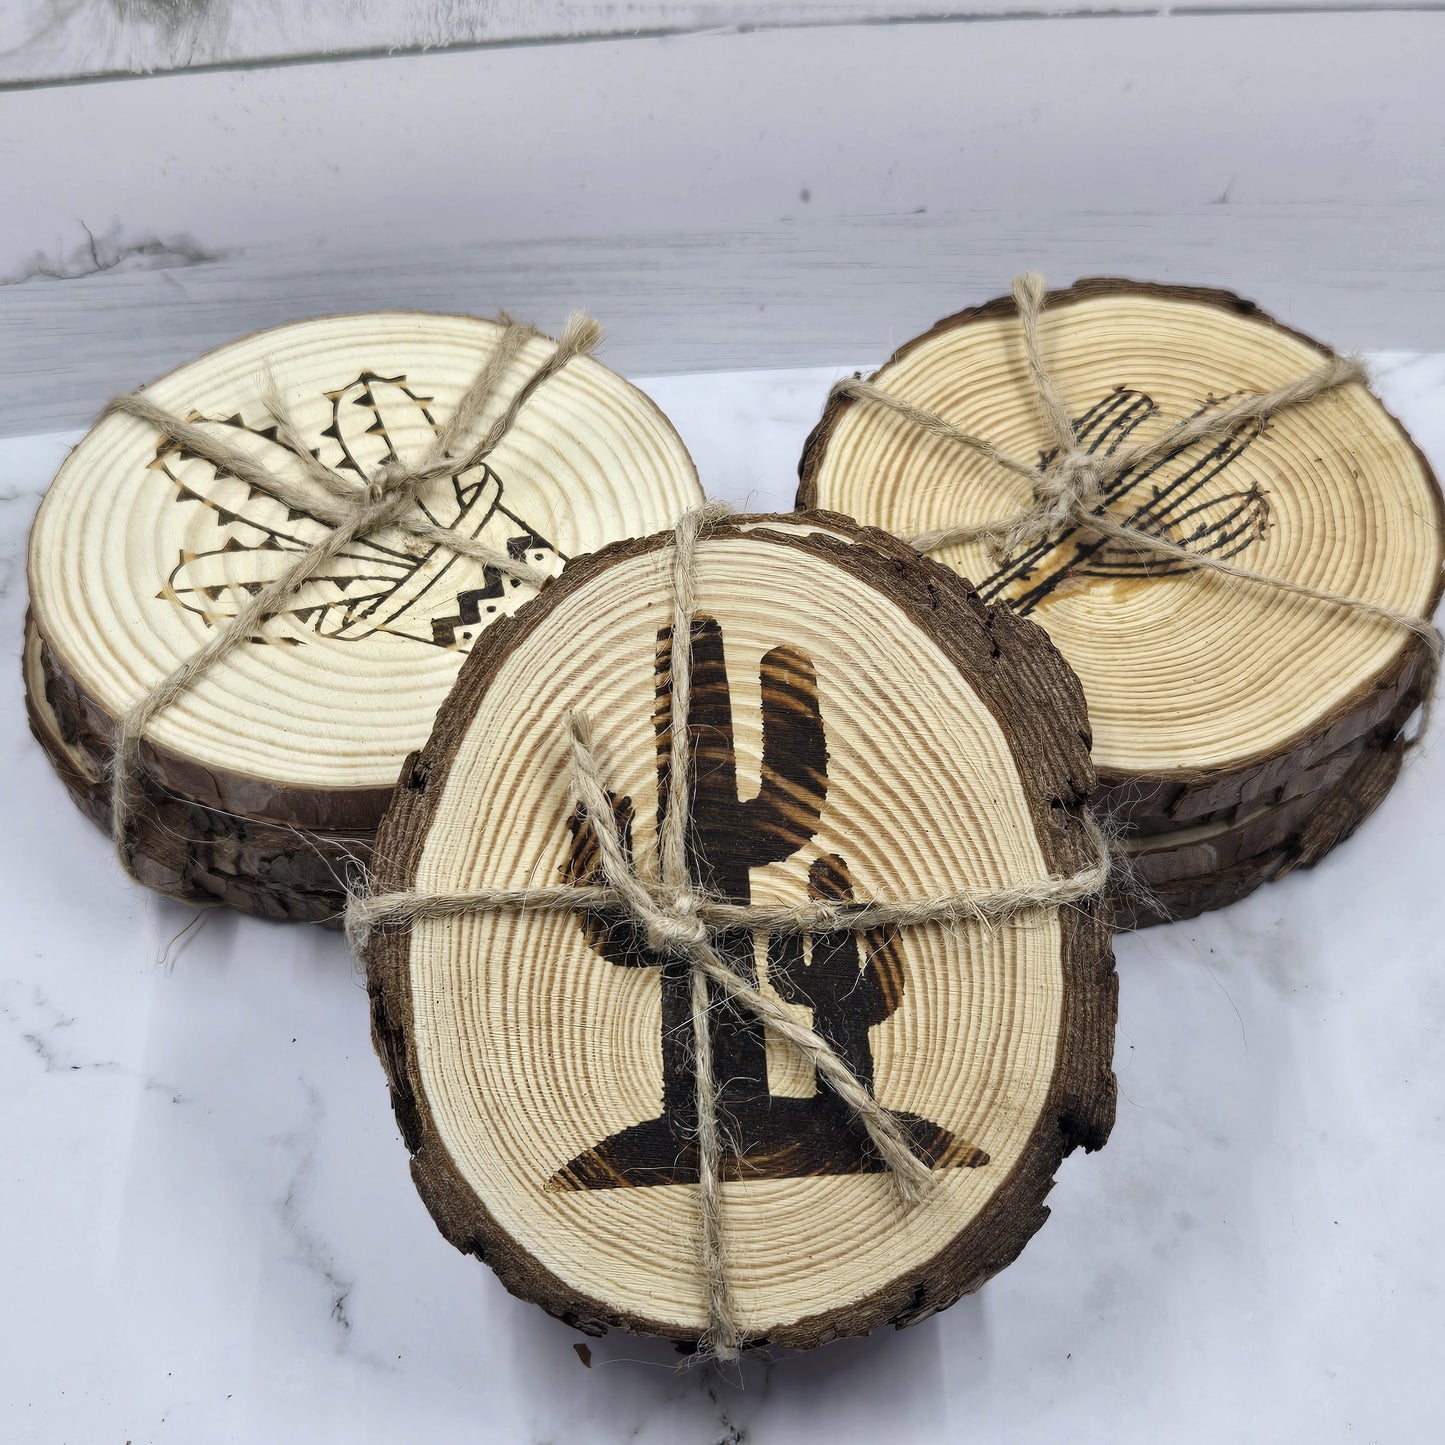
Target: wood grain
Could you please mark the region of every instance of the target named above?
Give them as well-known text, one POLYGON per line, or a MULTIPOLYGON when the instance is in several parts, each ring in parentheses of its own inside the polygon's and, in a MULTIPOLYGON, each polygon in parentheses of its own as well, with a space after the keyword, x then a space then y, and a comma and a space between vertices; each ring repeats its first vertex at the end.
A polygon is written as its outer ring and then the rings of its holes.
MULTIPOLYGON (((702 543, 700 601, 724 638, 740 796, 760 785, 769 649, 794 648, 814 665, 827 753, 827 797, 808 849, 751 873, 754 900, 800 896, 824 859, 846 859, 858 896, 885 896, 1080 867, 1089 849, 1077 820, 1092 782, 1076 684, 1035 627, 983 607, 954 577, 880 534, 833 538, 786 519, 745 519, 702 543), (920 828, 929 847, 904 844, 920 828)), ((704 1325, 691 1187, 547 1188, 566 1161, 618 1130, 651 1119, 667 1094, 658 1059, 658 971, 617 967, 596 954, 575 921, 475 915, 376 934, 368 957, 374 1028, 418 1186, 446 1237, 492 1264, 508 1288, 590 1332, 610 1325, 692 1341, 704 1325)), ((1063 1152, 1102 1144, 1114 1112, 1109 1057, 1115 994, 1102 905, 982 931, 909 930, 896 941, 904 960, 902 1006, 870 1035, 880 1098, 982 1148, 987 1166, 945 1169, 936 1201, 900 1219, 881 1176, 843 1172, 754 1179, 748 1169, 724 1187, 730 1276, 749 1336, 803 1348, 889 1320, 904 1324, 947 1305, 1010 1261, 1045 1217, 1041 1201, 1063 1152)), ((497 886, 564 873, 572 846, 561 723, 566 708, 587 712, 644 855, 657 811, 652 717, 658 624, 668 616, 667 535, 581 558, 472 655, 426 749, 409 765, 377 843, 377 889, 497 886), (556 676, 537 679, 533 657, 553 658, 556 676)), ((809 1090, 768 1075, 779 1114, 802 1114, 809 1090)))
MULTIPOLYGON (((1325 781, 1320 772, 1343 747, 1391 745, 1434 681, 1434 661, 1424 640, 1342 608, 1139 558, 1068 527, 1029 552, 1000 563, 980 542, 941 549, 951 566, 981 581, 983 594, 1040 619, 1080 672, 1089 703, 1103 803, 1125 826, 1162 846, 1175 831, 1213 824, 1238 825, 1264 803, 1282 804, 1325 781)), ((1119 483, 1110 510, 1160 534, 1249 567, 1428 617, 1440 598, 1442 552, 1441 497, 1429 465, 1397 423, 1361 385, 1354 384, 1210 444, 1191 448, 1119 483)), ((1074 418, 1081 445, 1104 453, 1236 393, 1268 391, 1313 368, 1329 352, 1227 293, 1099 279, 1053 294, 1043 318, 1044 354, 1074 418)), ((1009 517, 1021 506, 1019 481, 975 454, 866 401, 835 396, 806 446, 800 469, 799 506, 834 506, 906 535, 1009 517)), ((878 385, 1024 456, 1045 454, 1010 297, 948 318, 899 350, 877 376, 878 385)))
MULTIPOLYGON (((297 589, 284 613, 158 717, 142 750, 143 787, 165 802, 174 849, 228 838, 243 850, 232 869, 260 889, 275 888, 283 915, 336 914, 342 848, 376 827, 402 756, 423 739, 468 647, 534 587, 477 560, 388 531, 358 541, 297 589), (303 877, 322 892, 304 899, 303 877)), ((118 717, 230 620, 266 581, 326 534, 327 526, 303 507, 289 507, 130 417, 110 416, 71 453, 42 503, 31 534, 28 574, 34 628, 42 646, 49 705, 72 738, 84 738, 103 767, 118 717)), ((147 397, 311 488, 295 456, 281 446, 263 394, 272 381, 306 446, 358 491, 383 464, 418 461, 502 334, 500 324, 470 318, 388 313, 298 323, 242 340, 185 366, 147 388, 147 397)), ((417 500, 429 518, 550 575, 573 553, 667 523, 702 498, 690 457, 665 417, 648 398, 599 363, 577 357, 532 395, 505 436, 483 462, 427 484, 417 500)), ((486 429, 553 346, 540 336, 526 343, 474 426, 486 429)))

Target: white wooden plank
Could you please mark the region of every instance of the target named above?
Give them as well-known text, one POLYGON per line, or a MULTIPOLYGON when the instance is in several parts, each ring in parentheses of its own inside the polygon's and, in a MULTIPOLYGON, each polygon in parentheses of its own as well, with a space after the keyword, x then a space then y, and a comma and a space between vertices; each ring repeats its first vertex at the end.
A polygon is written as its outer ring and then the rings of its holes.
MULTIPOLYGON (((1027 15, 1138 14, 1298 10, 1325 11, 1379 8, 1368 0, 1190 0, 1179 6, 1164 0, 857 0, 483 0, 324 0, 300 6, 290 0, 12 0, 0 10, 0 85, 308 58, 612 36, 682 34, 690 32, 1027 15)), ((1438 8, 1437 0, 1392 0, 1391 8, 1438 8)))
POLYGON ((1445 349, 1445 160, 1437 96, 1445 14, 1132 19, 776 32, 484 51, 12 92, 0 97, 0 161, 9 197, 0 234, 0 431, 71 426, 112 393, 235 334, 309 313, 394 306, 489 311, 504 305, 548 325, 581 303, 609 322, 613 363, 633 372, 802 365, 878 355, 940 314, 997 293, 1026 264, 1061 280, 1099 271, 1227 285, 1338 344, 1445 349))

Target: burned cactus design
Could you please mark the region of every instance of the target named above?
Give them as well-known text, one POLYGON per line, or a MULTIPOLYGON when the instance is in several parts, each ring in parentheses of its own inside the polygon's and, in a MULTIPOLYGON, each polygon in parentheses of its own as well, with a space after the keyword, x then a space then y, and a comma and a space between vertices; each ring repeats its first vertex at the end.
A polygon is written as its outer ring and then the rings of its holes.
MULTIPOLYGON (((1268 502, 1256 483, 1242 490, 1219 492, 1211 486, 1265 429, 1265 421, 1248 421, 1217 442, 1178 447, 1144 468, 1126 470, 1106 485, 1098 513, 1109 512, 1122 523, 1203 554, 1229 560, 1261 538, 1268 524, 1268 502)), ((1187 560, 1147 555, 1120 542, 1070 524, 1009 559, 979 583, 979 594, 987 601, 1006 601, 1016 612, 1026 615, 1045 602, 1070 578, 1124 579, 1179 575, 1193 568, 1187 560)), ((1112 456, 1144 422, 1158 415, 1158 407, 1147 395, 1121 386, 1073 423, 1080 448, 1090 455, 1112 456)), ((1200 416, 1221 403, 1213 398, 1194 413, 1200 416)), ((1040 466, 1051 464, 1057 452, 1043 452, 1040 466)))
MULTIPOLYGON (((381 633, 464 652, 483 628, 533 594, 534 588, 490 566, 394 534, 358 539, 302 584, 282 616, 294 625, 252 640, 302 644, 311 635, 353 642, 381 633)), ((182 552, 157 597, 198 614, 210 625, 223 623, 332 529, 305 509, 290 508, 170 439, 162 439, 149 466, 173 482, 176 503, 206 508, 221 536, 215 547, 182 552)), ((339 474, 351 473, 361 485, 387 463, 415 463, 425 455, 441 428, 431 408, 433 400, 408 384, 407 378, 364 371, 351 383, 324 394, 331 416, 310 453, 339 474)), ((454 475, 416 504, 427 520, 493 547, 546 572, 559 570, 566 557, 534 526, 505 504, 503 480, 483 461, 454 475)), ((191 412, 186 420, 207 425, 281 473, 298 465, 273 420, 252 424, 239 413, 222 419, 191 412)))
MULTIPOLYGON (((692 752, 685 786, 688 811, 685 854, 695 888, 739 905, 751 902, 750 870, 793 858, 812 841, 826 800, 828 754, 814 667, 796 647, 774 647, 760 662, 762 749, 759 792, 748 799, 739 793, 732 707, 722 630, 716 619, 693 618, 691 692, 686 724, 692 752)), ((861 1132, 831 1093, 800 1099, 769 1094, 763 1025, 718 1003, 711 1021, 719 1116, 731 1145, 725 1168, 726 1178, 869 1172, 882 1166, 861 1144, 861 1132)), ((550 1182, 554 1189, 592 1189, 692 1182, 697 1176, 690 967, 683 959, 656 957, 632 923, 583 914, 581 925, 589 946, 614 965, 657 968, 661 976, 661 1114, 623 1130, 573 1159, 550 1182)), ((671 632, 658 634, 655 722, 659 827, 674 797, 671 632)), ((571 819, 572 843, 562 876, 575 885, 602 881, 597 846, 589 824, 579 815, 571 819)), ((746 928, 718 932, 713 944, 737 972, 756 982, 756 934, 746 928)), ((952 1143, 948 1130, 903 1114, 924 1158, 941 1159, 952 1143)), ((841 1044, 858 1076, 871 1085, 873 1071, 864 1024, 841 1044)), ((634 810, 630 798, 610 799, 627 857, 632 857, 634 810)), ((895 1006, 902 992, 901 962, 895 955, 889 976, 895 1006)), ((836 861, 813 864, 816 878, 841 865, 836 861)), ((835 953, 849 946, 830 934, 835 953)))
MULTIPOLYGON (((806 846, 815 833, 827 792, 827 751, 812 662, 795 648, 777 647, 763 657, 760 673, 763 738, 760 790, 754 798, 739 798, 731 703, 721 627, 710 617, 693 621, 691 694, 688 723, 693 762, 686 780, 689 824, 686 843, 689 873, 701 890, 734 903, 750 902, 750 870, 788 859, 806 846)), ((766 1056, 761 1025, 724 1014, 714 1038, 715 1070, 723 1084, 723 1105, 767 1094, 766 1056)), ((657 660, 658 696, 654 717, 658 754, 658 822, 664 820, 675 783, 671 753, 671 635, 663 632, 657 660)), ((691 1077, 687 1054, 690 1005, 685 967, 675 992, 687 1010, 674 1028, 663 1027, 683 1049, 665 1076, 691 1109, 691 1077)), ((750 930, 728 930, 715 941, 721 955, 755 982, 754 936, 750 930)))

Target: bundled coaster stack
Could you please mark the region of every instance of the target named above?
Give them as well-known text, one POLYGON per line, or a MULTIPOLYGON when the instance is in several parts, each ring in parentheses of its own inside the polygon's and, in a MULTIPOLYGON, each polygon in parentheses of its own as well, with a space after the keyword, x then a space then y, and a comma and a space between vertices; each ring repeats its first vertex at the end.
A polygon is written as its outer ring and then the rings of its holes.
POLYGON ((576 555, 621 538, 655 531, 701 500, 694 467, 669 422, 646 396, 586 355, 599 334, 594 324, 576 317, 556 342, 525 326, 460 317, 389 313, 308 321, 262 333, 204 356, 112 406, 69 457, 44 500, 31 535, 25 674, 33 730, 80 806, 115 835, 126 866, 146 884, 185 898, 219 901, 275 918, 338 919, 348 872, 365 859, 403 757, 422 741, 469 648, 576 555))
POLYGON ((1112 1123, 1115 990, 1102 847, 1087 810, 1094 783, 1082 693, 1046 635, 897 540, 833 517, 721 518, 712 512, 688 515, 677 530, 583 557, 473 649, 424 749, 406 766, 378 840, 372 895, 352 905, 353 938, 368 963, 375 1036, 418 1187, 446 1238, 489 1262, 509 1289, 590 1333, 611 1325, 695 1344, 723 1358, 760 1339, 798 1348, 933 1314, 1010 1262, 1047 1215, 1042 1201, 1065 1152, 1102 1145, 1112 1123))
POLYGON ((1439 637, 1427 621, 1439 599, 1444 551, 1441 492, 1421 453, 1368 389, 1361 369, 1224 292, 1095 279, 1045 296, 1037 278, 1025 278, 1011 296, 951 317, 902 347, 872 379, 841 382, 807 444, 800 468, 799 507, 829 507, 903 536, 978 584, 980 596, 1043 624, 1078 673, 1088 701, 1102 805, 1123 821, 1137 881, 1154 897, 1125 896, 1121 924, 1187 916, 1241 897, 1263 881, 1324 856, 1382 799, 1400 769, 1407 723, 1434 686, 1439 637))

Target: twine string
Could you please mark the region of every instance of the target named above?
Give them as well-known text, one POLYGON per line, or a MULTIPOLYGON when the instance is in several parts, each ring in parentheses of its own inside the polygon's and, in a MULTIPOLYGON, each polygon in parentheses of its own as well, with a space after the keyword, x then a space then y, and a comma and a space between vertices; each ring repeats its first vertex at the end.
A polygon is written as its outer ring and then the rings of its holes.
POLYGON ((505 553, 429 520, 416 505, 423 488, 434 480, 461 474, 483 461, 501 442, 534 392, 577 356, 590 352, 602 338, 599 324, 579 311, 571 315, 549 355, 525 378, 495 421, 460 456, 456 455, 527 342, 543 333, 505 317, 505 331, 420 463, 412 467, 390 458, 360 485, 320 461, 306 445, 282 400, 273 376, 267 375, 262 396, 279 444, 299 462, 307 487, 194 421, 182 420, 139 393, 113 399, 101 415, 124 415, 151 425, 170 441, 293 510, 304 511, 328 529, 324 536, 251 596, 230 619, 119 717, 109 768, 112 844, 123 869, 134 877, 128 840, 137 804, 141 741, 154 720, 289 604, 299 588, 356 541, 391 529, 406 533, 413 543, 443 548, 540 587, 548 575, 505 553))
POLYGON ((1270 393, 1251 393, 1171 425, 1149 440, 1124 444, 1104 455, 1082 449, 1056 379, 1045 363, 1039 328, 1046 288, 1041 276, 1030 272, 1014 281, 1013 296, 1023 335, 1026 362, 1039 411, 1053 445, 1052 455, 1041 465, 1006 452, 992 442, 856 376, 836 383, 832 393, 882 406, 932 434, 967 448, 1030 484, 1032 498, 1010 517, 969 525, 951 526, 906 538, 925 553, 950 545, 983 542, 999 560, 1050 538, 1066 527, 1126 544, 1142 556, 1187 563, 1192 569, 1272 587, 1287 594, 1331 604, 1395 625, 1421 638, 1438 659, 1442 651, 1442 633, 1427 619, 1363 599, 1248 568, 1225 559, 1195 551, 1154 532, 1122 522, 1108 510, 1107 486, 1130 471, 1142 470, 1195 443, 1227 440, 1243 425, 1262 422, 1344 385, 1367 382, 1367 374, 1358 360, 1335 357, 1270 393))
MULTIPOLYGON (((695 555, 698 539, 710 522, 727 511, 714 505, 695 509, 678 521, 673 552, 671 644, 669 651, 669 788, 667 809, 658 836, 659 879, 672 926, 671 936, 661 933, 649 942, 690 960, 689 999, 693 1064, 694 1115, 699 1163, 698 1198, 701 1262, 709 1327, 708 1347, 723 1359, 736 1359, 740 1332, 728 1282, 722 1234, 723 1155, 717 1105, 718 1089, 713 1060, 710 974, 723 964, 697 914, 686 857, 687 822, 691 809, 691 747, 692 617, 696 601, 695 555)), ((594 833, 618 831, 610 808, 601 813, 585 797, 583 801, 594 833)), ((589 748, 574 758, 574 770, 579 780, 598 764, 589 748)))
POLYGON ((573 913, 584 910, 631 921, 645 938, 654 966, 681 959, 689 966, 698 1164, 699 1262, 706 1298, 705 1352, 723 1361, 736 1359, 742 1338, 725 1266, 722 1191, 724 1164, 710 1022, 714 991, 728 1007, 756 1020, 801 1054, 862 1126, 906 1206, 922 1202, 932 1186, 931 1167, 916 1155, 897 1119, 855 1075, 826 1039, 729 961, 713 942, 718 932, 738 928, 771 933, 818 933, 891 927, 993 925, 1028 912, 1082 903, 1103 893, 1108 877, 1108 849, 1093 820, 1086 820, 1095 861, 1072 875, 1025 882, 1004 889, 962 891, 914 901, 813 901, 796 904, 734 904, 708 897, 691 879, 687 859, 691 757, 689 726, 692 620, 697 604, 696 554, 699 542, 727 510, 713 503, 683 516, 674 534, 668 801, 658 836, 656 872, 651 876, 629 859, 586 717, 574 713, 566 720, 572 790, 597 844, 602 884, 428 893, 400 891, 350 897, 346 921, 348 939, 363 958, 376 928, 411 927, 421 920, 495 912, 573 913))

